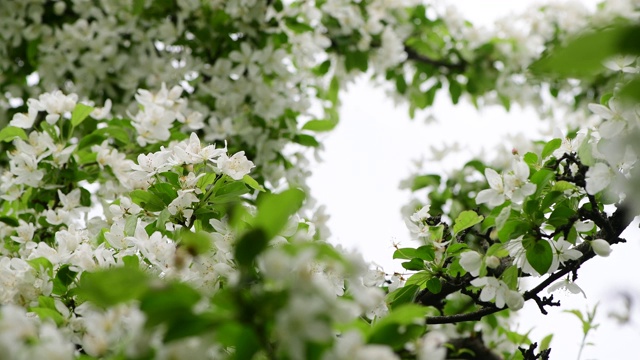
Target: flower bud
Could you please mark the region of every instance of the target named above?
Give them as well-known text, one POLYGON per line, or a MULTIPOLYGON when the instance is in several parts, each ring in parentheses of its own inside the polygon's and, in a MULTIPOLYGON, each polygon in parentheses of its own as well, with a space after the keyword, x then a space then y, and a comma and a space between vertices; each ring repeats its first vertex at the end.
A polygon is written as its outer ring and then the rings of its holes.
POLYGON ((499 258, 495 256, 492 255, 485 258, 485 262, 487 266, 488 267, 494 269, 495 269, 500 266, 501 262, 499 258))
POLYGON ((505 294, 505 300, 507 305, 511 310, 516 311, 521 309, 524 305, 524 299, 523 297, 519 292, 511 290, 507 290, 505 294))
POLYGON ((594 252, 598 255, 604 257, 608 257, 611 252, 610 244, 606 241, 602 239, 597 239, 592 241, 591 242, 591 246, 594 252))

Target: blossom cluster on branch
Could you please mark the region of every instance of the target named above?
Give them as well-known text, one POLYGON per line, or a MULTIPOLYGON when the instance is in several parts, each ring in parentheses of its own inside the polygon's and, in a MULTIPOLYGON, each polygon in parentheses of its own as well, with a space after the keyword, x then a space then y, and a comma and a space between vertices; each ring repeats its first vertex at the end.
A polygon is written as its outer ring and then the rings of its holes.
POLYGON ((538 358, 549 355, 548 343, 538 346, 511 329, 509 314, 533 299, 542 313, 559 304, 549 293, 562 288, 580 294, 577 278, 580 265, 597 255, 607 257, 638 210, 637 185, 638 86, 637 3, 611 0, 592 14, 577 4, 541 6, 517 18, 501 21, 493 31, 473 27, 450 8, 414 1, 356 0, 202 2, 193 0, 65 1, 32 0, 0 2, 0 299, 0 355, 13 359, 52 358, 110 359, 175 358, 359 359, 538 358), (454 104, 464 97, 478 106, 499 103, 508 109, 512 103, 535 106, 541 115, 552 117, 569 111, 578 118, 558 124, 568 133, 532 145, 527 153, 514 152, 505 164, 484 159, 474 160, 446 178, 431 173, 412 177, 411 190, 428 189, 428 200, 413 208, 405 223, 420 245, 396 249, 393 254, 408 272, 389 274, 355 254, 327 243, 326 217, 309 194, 307 149, 322 150, 318 135, 337 126, 340 89, 365 72, 390 85, 396 98, 409 104, 410 115, 431 105, 444 88, 454 104), (577 64, 571 54, 588 52, 590 43, 615 44, 577 64), (603 27, 576 38, 589 24, 603 27), (531 288, 524 285, 525 277, 537 281, 531 288))

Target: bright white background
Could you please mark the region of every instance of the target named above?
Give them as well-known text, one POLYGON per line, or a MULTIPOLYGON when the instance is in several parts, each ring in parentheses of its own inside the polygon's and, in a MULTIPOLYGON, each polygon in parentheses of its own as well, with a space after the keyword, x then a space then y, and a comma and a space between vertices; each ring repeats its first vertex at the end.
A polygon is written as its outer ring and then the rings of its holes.
MULTIPOLYGON (((400 213, 400 208, 409 202, 410 192, 398 188, 399 183, 415 170, 414 160, 432 157, 431 145, 441 149, 443 144, 459 143, 470 154, 499 146, 507 149, 519 147, 517 142, 504 140, 519 134, 531 134, 535 129, 547 128, 549 124, 541 125, 532 111, 513 108, 509 114, 500 108, 486 108, 479 112, 467 104, 453 107, 443 93, 430 111, 437 118, 437 122, 428 124, 424 121, 426 114, 420 114, 413 120, 409 120, 407 108, 403 106, 395 107, 390 97, 367 81, 360 79, 342 96, 341 124, 324 139, 325 150, 322 154, 324 162, 314 166, 314 173, 310 181, 312 192, 321 203, 325 204, 330 215, 329 226, 333 234, 332 241, 360 251, 366 259, 382 265, 388 273, 403 270, 398 262, 391 261, 393 242, 409 247, 413 245, 400 213)), ((553 333, 551 359, 576 359, 582 338, 582 331, 578 319, 561 311, 574 308, 583 311, 599 302, 600 306, 596 320, 601 326, 587 338, 595 344, 584 349, 581 359, 637 359, 636 343, 640 336, 640 326, 637 308, 630 324, 620 326, 607 315, 613 311, 624 312, 619 293, 625 291, 640 299, 640 284, 635 275, 640 269, 637 258, 640 254, 640 237, 637 232, 626 236, 630 243, 615 246, 611 257, 593 259, 580 269, 578 283, 588 295, 586 300, 580 295, 555 293, 564 306, 550 309, 549 315, 542 315, 534 303, 527 303, 516 320, 520 332, 531 330, 530 339, 538 342, 549 333, 553 333)), ((450 2, 460 8, 467 18, 477 25, 491 26, 495 18, 525 10, 533 1, 481 0, 457 0, 450 2)), ((425 162, 427 171, 440 171, 442 167, 436 162, 425 162)), ((457 164, 470 158, 452 159, 457 164)), ((593 0, 584 3, 594 4, 593 0)))

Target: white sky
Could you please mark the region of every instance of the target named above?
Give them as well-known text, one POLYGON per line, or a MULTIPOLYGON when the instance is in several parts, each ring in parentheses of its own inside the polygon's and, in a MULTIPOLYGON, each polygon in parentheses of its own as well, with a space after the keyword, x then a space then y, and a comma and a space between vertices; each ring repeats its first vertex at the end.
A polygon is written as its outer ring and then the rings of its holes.
MULTIPOLYGON (((518 144, 504 144, 505 135, 529 134, 540 125, 534 113, 513 109, 509 114, 500 108, 486 108, 479 112, 467 104, 453 107, 443 93, 431 110, 439 121, 425 125, 425 114, 420 114, 413 120, 409 120, 407 107, 395 107, 391 99, 383 91, 360 79, 342 96, 341 124, 324 139, 325 150, 322 155, 324 162, 316 166, 310 184, 314 196, 328 208, 333 241, 359 250, 366 258, 383 266, 387 272, 403 271, 399 263, 391 260, 393 242, 399 242, 404 246, 414 246, 400 214, 400 208, 408 203, 410 192, 398 189, 399 183, 414 171, 413 161, 423 156, 430 158, 430 146, 440 147, 444 143, 458 142, 471 153, 501 145, 516 148, 518 144)), ((592 259, 580 269, 578 283, 589 296, 555 294, 564 304, 559 308, 552 308, 547 316, 542 315, 534 302, 527 303, 519 318, 521 333, 533 328, 531 340, 538 343, 546 334, 554 333, 552 344, 552 359, 576 359, 582 337, 581 325, 576 317, 562 312, 571 309, 582 310, 599 302, 602 306, 596 319, 601 325, 587 340, 596 344, 585 348, 580 359, 628 359, 634 350, 633 343, 640 338, 640 325, 637 312, 634 324, 621 327, 607 317, 607 313, 622 303, 613 295, 621 290, 630 291, 640 299, 640 281, 633 282, 624 275, 638 270, 637 261, 640 251, 637 234, 627 244, 617 245, 609 258, 592 259)), ((494 19, 525 8, 534 1, 476 0, 452 0, 474 24, 490 26, 494 19)), ((439 170, 438 163, 427 163, 429 169, 439 170)))

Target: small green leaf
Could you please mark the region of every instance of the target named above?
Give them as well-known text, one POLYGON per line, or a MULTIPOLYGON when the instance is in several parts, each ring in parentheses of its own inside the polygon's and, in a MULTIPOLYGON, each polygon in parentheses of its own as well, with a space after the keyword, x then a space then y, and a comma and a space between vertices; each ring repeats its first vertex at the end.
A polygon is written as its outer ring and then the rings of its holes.
POLYGON ((420 286, 413 284, 404 284, 406 286, 400 287, 387 295, 387 301, 392 309, 401 305, 413 302, 420 289, 420 286))
POLYGON ((405 286, 414 284, 415 285, 421 286, 427 282, 432 276, 429 272, 425 271, 420 271, 410 276, 407 280, 405 284, 405 286))
POLYGON ((249 231, 242 236, 237 242, 235 249, 235 259, 239 266, 247 268, 250 267, 254 260, 260 253, 266 249, 270 236, 268 238, 263 228, 257 228, 249 231))
POLYGON ((65 320, 63 316, 55 309, 39 307, 35 307, 28 310, 38 315, 42 321, 47 319, 52 320, 59 326, 64 324, 65 320))
POLYGON ((411 191, 416 191, 420 189, 424 188, 428 186, 434 187, 438 187, 441 181, 441 177, 438 175, 428 174, 430 175, 423 175, 417 176, 413 179, 413 183, 411 187, 411 191))
POLYGON ((305 194, 302 190, 296 189, 290 189, 278 194, 264 194, 258 200, 257 206, 258 210, 255 220, 254 226, 264 229, 266 237, 269 240, 276 236, 287 223, 290 217, 298 211, 304 202, 305 194))
POLYGON ((435 251, 433 246, 431 245, 425 245, 416 249, 416 254, 415 252, 416 257, 426 261, 433 261, 435 258, 435 251))
POLYGON ((255 190, 261 191, 263 192, 265 191, 264 187, 260 185, 257 181, 250 176, 245 174, 242 180, 243 182, 255 190))
POLYGON ((310 120, 309 122, 305 123, 305 125, 301 129, 306 130, 318 132, 323 132, 332 130, 336 127, 337 123, 331 120, 310 120))
POLYGON ((408 270, 413 270, 417 271, 424 270, 425 268, 424 260, 418 258, 414 258, 409 261, 410 262, 405 262, 401 264, 403 268, 404 268, 408 270))
POLYGON ((442 289, 442 285, 439 279, 437 278, 432 278, 427 281, 427 288, 431 293, 436 294, 440 293, 441 289, 442 289))
POLYGON ((146 210, 152 212, 161 211, 166 208, 166 206, 162 199, 156 195, 148 191, 142 190, 133 190, 130 194, 132 201, 146 210))
POLYGON ((159 182, 148 188, 148 191, 157 196, 163 202, 165 206, 169 205, 172 201, 178 197, 178 193, 171 184, 163 182, 159 182))
POLYGON ((559 149, 562 144, 562 140, 558 138, 556 138, 546 143, 542 151, 541 156, 544 160, 545 159, 551 155, 555 150, 559 149))
POLYGON ((81 103, 78 103, 72 112, 71 123, 73 127, 77 126, 78 125, 84 121, 91 113, 94 109, 95 108, 81 103))
POLYGON ((453 227, 454 235, 456 235, 462 231, 475 225, 481 222, 485 218, 482 216, 477 214, 475 211, 468 210, 460 213, 460 214, 456 219, 453 227))
POLYGON ((237 181, 233 181, 222 186, 216 191, 213 199, 212 200, 213 203, 225 203, 232 202, 240 200, 240 196, 249 192, 249 190, 244 182, 237 181))
POLYGON ((542 351, 550 348, 550 344, 552 340, 553 336, 553 334, 549 334, 542 339, 540 343, 540 351, 542 351))
POLYGON ((313 136, 305 134, 299 134, 294 136, 293 141, 301 145, 311 147, 317 147, 320 145, 319 143, 313 136))
POLYGON ((13 126, 8 126, 0 130, 0 141, 8 142, 13 141, 16 137, 26 141, 28 137, 23 129, 13 126))
POLYGON ((416 254, 416 249, 414 248, 400 248, 395 251, 393 255, 393 259, 405 259, 409 260, 415 257, 417 257, 416 254))
POLYGON ((529 152, 523 156, 523 160, 526 161, 524 162, 531 166, 536 166, 538 161, 538 157, 535 153, 529 152))
MULTIPOLYGON (((581 144, 578 150, 578 155, 582 163, 587 166, 593 166, 595 163, 595 159, 592 152, 592 144, 588 141, 584 140, 581 144)), ((591 138, 591 130, 588 130, 586 138, 587 139, 591 138)))
POLYGON ((552 263, 553 259, 553 252, 551 246, 548 241, 540 240, 535 242, 534 246, 530 247, 526 250, 526 256, 527 260, 536 271, 541 275, 546 273, 549 269, 552 263))
POLYGON ((9 226, 14 227, 18 227, 19 225, 19 224, 18 220, 12 217, 4 216, 0 216, 0 222, 2 222, 9 226))

